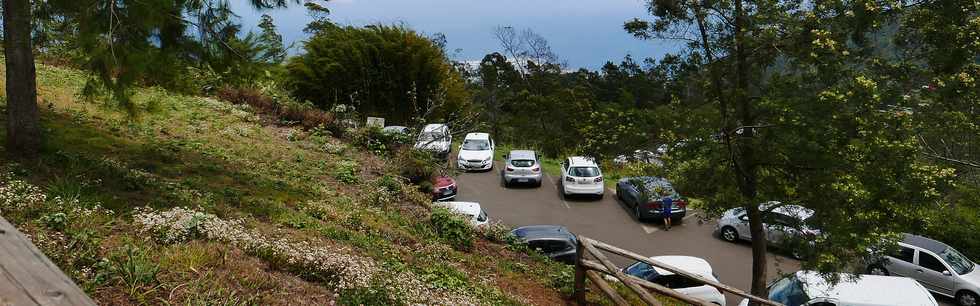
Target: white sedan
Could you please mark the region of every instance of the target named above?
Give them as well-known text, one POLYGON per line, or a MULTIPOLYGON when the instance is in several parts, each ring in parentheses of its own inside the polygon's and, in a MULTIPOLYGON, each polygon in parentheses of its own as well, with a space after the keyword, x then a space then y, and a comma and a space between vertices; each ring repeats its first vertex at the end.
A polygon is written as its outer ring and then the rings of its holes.
MULTIPOLYGON (((639 261, 623 269, 623 272, 649 281, 663 286, 692 297, 696 298, 721 306, 725 306, 726 302, 725 297, 718 289, 659 268, 651 266, 643 262, 639 261)), ((718 282, 717 276, 713 272, 712 268, 706 260, 700 258, 688 256, 659 256, 649 258, 674 267, 679 269, 702 277, 708 280, 718 282)))

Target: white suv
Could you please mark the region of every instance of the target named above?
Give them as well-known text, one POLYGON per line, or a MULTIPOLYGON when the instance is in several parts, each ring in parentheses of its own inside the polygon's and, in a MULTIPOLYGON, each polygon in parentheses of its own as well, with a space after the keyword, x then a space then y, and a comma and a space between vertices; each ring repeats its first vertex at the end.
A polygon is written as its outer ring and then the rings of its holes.
POLYGON ((432 152, 435 157, 444 160, 448 157, 451 150, 452 135, 447 125, 443 124, 426 124, 418 135, 416 143, 414 147, 420 150, 432 152))
POLYGON ((590 195, 603 198, 605 188, 603 182, 603 177, 600 169, 593 159, 579 156, 574 156, 566 159, 562 165, 561 182, 562 192, 564 196, 575 195, 590 195))
MULTIPOLYGON (((841 280, 836 284, 831 284, 817 272, 807 271, 799 271, 771 283, 768 288, 768 299, 789 306, 938 306, 937 301, 923 286, 910 278, 872 275, 861 275, 853 280, 848 274, 840 273, 836 275, 841 280)), ((744 298, 738 306, 747 306, 750 302, 744 298)))
POLYGON ((493 167, 493 162, 495 145, 492 139, 488 133, 468 133, 465 137, 459 149, 458 154, 457 165, 460 170, 491 170, 493 167))

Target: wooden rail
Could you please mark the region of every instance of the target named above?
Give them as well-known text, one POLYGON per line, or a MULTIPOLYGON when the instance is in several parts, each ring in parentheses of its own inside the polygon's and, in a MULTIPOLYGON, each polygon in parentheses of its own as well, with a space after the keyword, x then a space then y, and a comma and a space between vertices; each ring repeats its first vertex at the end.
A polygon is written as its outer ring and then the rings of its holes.
POLYGON ((588 278, 592 282, 617 305, 628 305, 625 299, 617 293, 599 273, 605 274, 613 277, 639 296, 642 301, 649 305, 659 306, 663 304, 649 293, 651 291, 692 305, 707 306, 713 305, 706 301, 680 293, 674 290, 631 275, 625 274, 622 269, 614 265, 602 251, 639 261, 675 274, 735 295, 746 298, 761 305, 778 306, 784 305, 766 299, 757 297, 735 288, 677 268, 635 253, 598 241, 578 235, 578 247, 576 263, 576 273, 574 297, 579 305, 585 305, 585 279, 588 278), (585 259, 586 253, 596 260, 585 259))
POLYGON ((28 239, 4 218, 0 217, 0 305, 96 305, 80 288, 53 263, 28 239))

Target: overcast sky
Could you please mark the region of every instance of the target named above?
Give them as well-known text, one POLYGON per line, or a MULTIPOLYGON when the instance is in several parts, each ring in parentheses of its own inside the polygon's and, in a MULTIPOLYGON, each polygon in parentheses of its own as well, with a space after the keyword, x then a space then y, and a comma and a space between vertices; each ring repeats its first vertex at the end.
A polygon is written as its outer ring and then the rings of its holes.
MULTIPOLYGON (((461 52, 453 59, 460 60, 480 60, 485 54, 500 50, 492 32, 494 27, 501 25, 523 28, 529 27, 549 40, 554 52, 573 69, 581 67, 596 69, 609 60, 619 62, 627 53, 638 59, 649 57, 659 58, 670 49, 663 42, 641 41, 630 36, 622 28, 624 22, 635 17, 645 17, 645 8, 642 0, 439 0, 331 0, 327 5, 331 10, 331 19, 338 24, 363 25, 377 23, 402 23, 424 34, 442 33, 447 36, 449 53, 459 48, 461 52)), ((268 11, 275 21, 287 44, 305 39, 302 29, 311 19, 301 5, 293 5, 289 9, 268 11)), ((255 30, 256 23, 263 12, 257 12, 240 1, 232 1, 247 30, 255 30)))

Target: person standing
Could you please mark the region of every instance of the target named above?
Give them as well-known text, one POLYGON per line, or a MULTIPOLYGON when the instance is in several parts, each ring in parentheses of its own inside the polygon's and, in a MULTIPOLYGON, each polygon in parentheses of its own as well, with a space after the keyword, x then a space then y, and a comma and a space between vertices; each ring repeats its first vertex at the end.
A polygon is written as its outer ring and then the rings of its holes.
POLYGON ((666 231, 669 231, 672 225, 671 222, 672 204, 672 198, 668 195, 661 198, 661 206, 664 225, 666 231))

